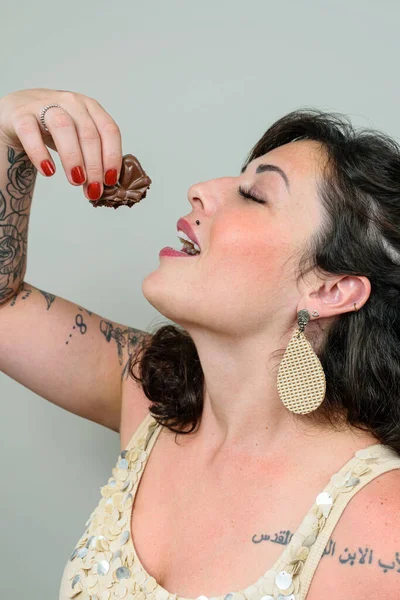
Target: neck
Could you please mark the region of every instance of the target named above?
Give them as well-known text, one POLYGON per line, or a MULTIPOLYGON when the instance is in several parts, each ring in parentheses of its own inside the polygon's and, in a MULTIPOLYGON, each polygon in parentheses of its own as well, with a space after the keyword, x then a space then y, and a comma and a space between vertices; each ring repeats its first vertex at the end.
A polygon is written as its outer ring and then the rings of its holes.
POLYGON ((264 340, 251 339, 225 343, 207 340, 200 335, 194 339, 204 374, 204 404, 200 427, 191 437, 196 440, 196 447, 211 460, 213 456, 226 453, 232 455, 243 452, 256 458, 269 456, 269 460, 275 460, 298 463, 298 456, 308 456, 315 461, 315 456, 323 456, 326 461, 326 453, 339 452, 348 453, 378 442, 370 435, 345 425, 341 432, 326 426, 312 424, 306 415, 294 415, 283 405, 277 390, 277 372, 281 356, 268 360, 279 347, 273 345, 267 346, 264 340))

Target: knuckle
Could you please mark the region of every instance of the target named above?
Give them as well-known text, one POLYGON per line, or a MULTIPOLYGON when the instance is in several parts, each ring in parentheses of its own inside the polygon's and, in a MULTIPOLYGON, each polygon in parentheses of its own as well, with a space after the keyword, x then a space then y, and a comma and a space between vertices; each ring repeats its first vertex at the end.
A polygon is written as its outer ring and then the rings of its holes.
POLYGON ((51 120, 53 123, 54 127, 58 128, 62 128, 69 127, 72 125, 72 120, 70 116, 68 114, 64 113, 59 113, 53 112, 53 114, 49 113, 49 121, 51 120))
POLYGON ((88 175, 92 175, 95 176, 101 174, 102 174, 102 170, 99 165, 100 164, 89 164, 85 163, 85 167, 88 174, 88 175))
POLYGON ((25 117, 18 117, 14 123, 14 127, 17 134, 18 135, 22 134, 23 135, 30 134, 34 132, 35 130, 35 125, 32 121, 32 120, 25 117))
POLYGON ((91 97, 87 97, 87 101, 92 105, 99 108, 99 107, 102 108, 99 102, 95 99, 91 97))
POLYGON ((102 127, 102 133, 112 134, 113 135, 120 135, 120 129, 117 124, 113 121, 111 121, 107 123, 102 127))
POLYGON ((36 158, 37 157, 41 157, 43 153, 43 148, 36 146, 29 149, 29 153, 32 157, 36 158))
POLYGON ((80 128, 80 135, 81 139, 85 141, 98 140, 99 138, 98 132, 97 132, 96 128, 90 125, 82 125, 80 128))
POLYGON ((106 153, 105 156, 110 162, 114 162, 115 160, 119 161, 120 159, 122 162, 122 157, 121 152, 115 151, 110 151, 106 153))
POLYGON ((75 103, 78 99, 78 95, 74 92, 66 90, 65 91, 61 91, 60 96, 60 100, 70 103, 75 103))
POLYGON ((81 159, 81 155, 79 151, 75 150, 70 150, 65 152, 65 155, 68 161, 75 161, 78 157, 79 161, 81 159))

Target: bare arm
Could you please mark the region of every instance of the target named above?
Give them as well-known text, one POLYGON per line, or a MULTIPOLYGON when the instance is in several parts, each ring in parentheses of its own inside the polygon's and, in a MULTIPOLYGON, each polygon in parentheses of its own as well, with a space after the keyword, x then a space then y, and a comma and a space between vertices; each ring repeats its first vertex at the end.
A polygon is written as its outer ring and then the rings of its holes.
MULTIPOLYGON (((121 133, 115 122, 97 101, 81 94, 39 88, 16 92, 0 99, 0 370, 44 398, 66 410, 103 425, 115 431, 120 431, 123 382, 128 378, 130 360, 150 334, 103 318, 78 305, 39 289, 25 282, 29 218, 37 171, 49 176, 55 165, 45 145, 58 151, 68 181, 73 185, 83 185, 84 196, 91 198, 90 184, 100 181, 100 193, 108 173, 118 178, 122 161, 121 133), (63 108, 53 108, 45 115, 50 134, 39 129, 38 115, 42 106, 58 102, 63 108), (75 167, 81 169, 82 178, 75 182, 75 167)), ((143 410, 143 393, 139 386, 130 386, 133 418, 143 410)))
POLYGON ((0 370, 37 394, 68 411, 105 426, 117 432, 120 430, 122 385, 129 375, 129 363, 132 356, 139 350, 141 342, 150 334, 103 318, 80 306, 35 287, 23 281, 26 270, 28 227, 36 170, 23 150, 16 150, 0 146, 0 370))
POLYGON ((0 370, 37 394, 68 411, 105 426, 117 432, 120 431, 122 387, 123 383, 129 376, 129 364, 132 357, 140 348, 143 341, 151 335, 146 332, 116 323, 97 315, 82 307, 24 282, 17 293, 0 309, 0 370))
POLYGON ((23 149, 17 149, 0 144, 0 306, 10 298, 18 289, 22 282, 26 272, 28 230, 32 198, 37 176, 37 172, 23 149))

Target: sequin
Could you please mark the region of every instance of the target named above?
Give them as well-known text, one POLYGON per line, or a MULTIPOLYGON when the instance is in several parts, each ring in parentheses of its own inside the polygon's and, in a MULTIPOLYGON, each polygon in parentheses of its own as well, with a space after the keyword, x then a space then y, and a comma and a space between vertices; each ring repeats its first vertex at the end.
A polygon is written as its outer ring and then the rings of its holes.
POLYGON ((122 545, 126 544, 126 543, 130 537, 130 532, 128 531, 124 531, 120 538, 121 542, 122 545))
POLYGON ((128 471, 124 469, 119 469, 118 467, 113 473, 114 476, 116 480, 122 482, 126 481, 129 475, 128 471))
POLYGON ((125 567, 119 567, 116 571, 116 575, 117 579, 121 580, 124 579, 128 579, 131 575, 131 573, 129 569, 125 567))
POLYGON ((245 596, 247 600, 259 600, 260 593, 258 588, 256 585, 252 585, 245 589, 245 596))
POLYGON ((316 499, 316 504, 319 505, 328 504, 332 504, 332 497, 330 493, 325 491, 319 494, 316 499))
POLYGON ((98 564, 97 567, 97 571, 99 575, 105 575, 108 573, 110 566, 109 562, 105 560, 101 560, 98 564))
POLYGON ((70 561, 73 561, 75 557, 76 557, 79 550, 78 548, 75 548, 72 553, 70 557, 70 561))
POLYGON ((359 484, 360 483, 360 479, 357 477, 352 477, 345 483, 345 487, 352 487, 359 484))
POLYGON ((133 495, 129 492, 125 497, 123 501, 123 504, 125 508, 130 508, 133 502, 133 495))
POLYGON ((156 600, 168 600, 169 594, 166 590, 162 589, 159 589, 161 590, 157 591, 155 596, 156 600))
POLYGON ((90 536, 86 544, 86 548, 94 548, 96 543, 96 537, 98 537, 93 535, 91 536, 90 536))
POLYGON ((101 551, 105 551, 109 550, 109 543, 107 539, 103 535, 99 535, 96 541, 96 545, 95 546, 96 550, 101 551))
POLYGON ((150 576, 151 577, 148 577, 144 585, 145 589, 149 592, 153 592, 157 586, 157 582, 156 582, 155 578, 150 576))
POLYGON ((278 588, 282 590, 287 590, 292 583, 292 577, 289 572, 284 571, 280 571, 282 572, 279 572, 275 579, 275 582, 278 588))
POLYGON ((374 458, 374 457, 371 452, 368 448, 364 448, 366 449, 361 449, 357 451, 356 451, 355 455, 357 458, 368 459, 374 458))
POLYGON ((315 542, 317 538, 317 532, 312 532, 311 534, 306 537, 303 541, 303 546, 307 547, 309 549, 315 542))
POLYGON ((142 470, 142 465, 139 461, 137 462, 133 465, 133 472, 137 473, 142 470))
POLYGON ((130 462, 136 461, 139 455, 138 449, 134 448, 128 451, 127 458, 130 462))
POLYGON ((316 501, 316 503, 320 508, 324 517, 327 517, 329 514, 333 504, 333 500, 332 495, 328 492, 322 492, 317 496, 316 501))
MULTIPOLYGON (((183 600, 177 596, 160 587, 154 579, 138 563, 130 533, 130 519, 136 486, 149 454, 145 449, 151 438, 149 426, 148 434, 136 442, 134 447, 121 451, 107 484, 101 488, 101 498, 98 506, 86 522, 87 530, 78 542, 71 555, 67 573, 69 589, 69 597, 77 600, 183 600)), ((361 451, 360 460, 347 472, 340 471, 331 477, 330 487, 318 495, 315 503, 281 555, 280 572, 271 569, 243 592, 231 592, 222 597, 211 597, 200 596, 198 600, 299 600, 301 593, 301 573, 319 533, 323 528, 329 513, 339 494, 348 493, 360 482, 360 477, 371 470, 372 453, 361 451)))
POLYGON ((121 599, 125 597, 128 591, 126 586, 120 583, 118 583, 114 585, 113 591, 114 595, 121 599))
POLYGON ((89 576, 88 576, 86 580, 86 584, 87 588, 91 588, 95 587, 98 581, 98 580, 97 576, 93 575, 89 576))
POLYGON ((346 481, 344 476, 337 473, 333 475, 332 474, 331 481, 336 488, 340 488, 345 484, 345 480, 346 481))
POLYGON ((144 572, 140 570, 134 573, 134 578, 137 583, 140 584, 144 583, 146 576, 144 572))

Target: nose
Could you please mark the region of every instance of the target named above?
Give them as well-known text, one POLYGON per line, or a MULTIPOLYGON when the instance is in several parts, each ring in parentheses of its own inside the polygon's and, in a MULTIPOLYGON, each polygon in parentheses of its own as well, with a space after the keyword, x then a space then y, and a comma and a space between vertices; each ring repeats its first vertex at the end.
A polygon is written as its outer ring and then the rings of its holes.
POLYGON ((233 182, 237 179, 232 177, 222 177, 198 183, 191 186, 188 191, 188 199, 194 210, 209 216, 229 197, 229 193, 233 190, 233 182))

